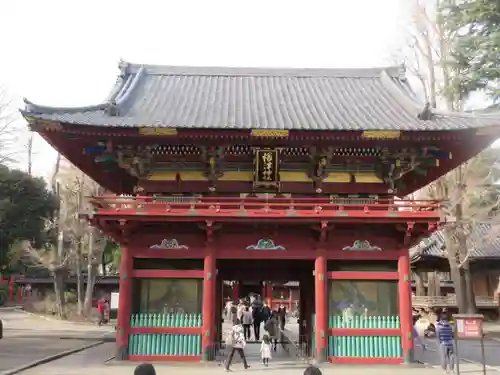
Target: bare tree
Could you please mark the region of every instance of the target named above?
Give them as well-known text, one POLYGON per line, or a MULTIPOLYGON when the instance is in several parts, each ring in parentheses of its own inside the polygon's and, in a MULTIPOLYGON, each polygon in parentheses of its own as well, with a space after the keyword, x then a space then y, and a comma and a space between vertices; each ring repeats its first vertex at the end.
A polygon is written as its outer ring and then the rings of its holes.
POLYGON ((12 97, 8 92, 6 88, 0 85, 0 164, 8 164, 15 161, 15 157, 20 151, 19 142, 20 135, 23 131, 22 124, 19 120, 18 112, 13 104, 12 97))
POLYGON ((442 201, 441 214, 445 222, 442 231, 444 245, 441 250, 448 260, 452 279, 454 283, 459 311, 464 312, 475 312, 475 298, 470 267, 470 258, 477 250, 487 247, 498 240, 500 233, 500 215, 499 211, 500 195, 495 183, 498 179, 498 163, 500 159, 500 151, 495 149, 488 149, 468 162, 458 167, 422 190, 422 195, 428 198, 442 201))
POLYGON ((92 305, 92 301, 96 280, 98 267, 101 262, 104 251, 106 245, 107 239, 103 234, 94 227, 90 227, 88 232, 87 271, 87 281, 84 304, 84 312, 85 316, 89 317, 92 305))
POLYGON ((84 213, 90 209, 87 197, 100 194, 102 188, 66 160, 58 155, 51 180, 52 189, 56 192, 60 202, 59 210, 56 216, 56 220, 48 225, 47 230, 55 230, 58 234, 57 246, 47 246, 41 249, 35 249, 27 242, 23 243, 23 250, 37 266, 46 268, 54 278, 54 288, 58 313, 62 318, 65 314, 64 285, 64 278, 71 270, 75 273, 77 280, 77 311, 79 315, 90 312, 96 270, 104 249, 105 237, 99 232, 90 227, 84 213), (83 271, 87 259, 88 280, 87 291, 84 290, 84 278, 83 271))
POLYGON ((26 144, 27 150, 27 154, 28 158, 27 163, 27 172, 30 176, 32 175, 33 159, 33 144, 35 132, 31 132, 28 139, 27 146, 26 144))
POLYGON ((454 32, 445 27, 441 11, 442 5, 454 2, 454 0, 412 0, 411 5, 412 22, 408 32, 408 45, 399 52, 399 60, 403 59, 406 67, 409 72, 419 83, 423 92, 425 99, 431 108, 445 107, 450 110, 461 110, 463 103, 455 93, 457 88, 452 87, 452 74, 450 60, 450 44, 455 36, 454 32))
MULTIPOLYGON (((57 313, 60 318, 65 318, 65 285, 64 281, 67 270, 71 260, 71 254, 65 246, 62 219, 65 215, 65 207, 61 205, 55 215, 54 222, 47 222, 46 231, 55 231, 57 234, 57 245, 49 244, 39 249, 34 249, 29 241, 22 241, 20 245, 21 259, 25 256, 28 260, 29 266, 41 267, 47 269, 51 275, 53 279, 54 290, 57 313)), ((62 156, 58 154, 55 162, 50 184, 52 190, 57 196, 61 202, 61 190, 58 181, 61 165, 62 156)))
POLYGON ((59 178, 59 182, 63 193, 61 196, 64 207, 66 207, 66 215, 62 221, 65 238, 69 241, 73 256, 73 267, 77 280, 77 289, 78 311, 78 315, 88 315, 90 311, 93 292, 97 268, 105 246, 105 238, 100 232, 89 226, 86 216, 84 214, 90 212, 91 208, 87 199, 88 197, 101 194, 103 189, 96 183, 75 167, 68 162, 64 162, 59 178), (84 290, 85 278, 83 274, 84 264, 85 260, 87 263, 87 287, 85 292, 84 290))

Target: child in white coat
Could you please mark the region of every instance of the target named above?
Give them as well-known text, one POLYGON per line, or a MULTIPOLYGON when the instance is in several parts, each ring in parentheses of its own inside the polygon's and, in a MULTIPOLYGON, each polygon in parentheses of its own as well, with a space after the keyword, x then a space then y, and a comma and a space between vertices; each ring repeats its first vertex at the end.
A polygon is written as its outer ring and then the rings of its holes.
POLYGON ((270 338, 267 334, 263 336, 263 339, 261 345, 260 351, 263 364, 267 367, 269 363, 269 359, 271 359, 272 358, 271 353, 271 342, 270 338))

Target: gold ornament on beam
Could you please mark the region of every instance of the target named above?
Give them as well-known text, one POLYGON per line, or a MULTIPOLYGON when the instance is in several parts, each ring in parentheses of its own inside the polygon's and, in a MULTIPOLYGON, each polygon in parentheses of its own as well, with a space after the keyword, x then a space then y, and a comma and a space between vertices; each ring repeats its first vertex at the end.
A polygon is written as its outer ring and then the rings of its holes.
POLYGON ((161 128, 151 127, 142 127, 140 128, 139 129, 139 135, 144 136, 175 136, 179 135, 177 129, 173 128, 167 128, 159 127, 161 128))
POLYGON ((385 131, 371 130, 367 130, 362 132, 361 138, 368 139, 398 139, 402 136, 400 131, 385 131))

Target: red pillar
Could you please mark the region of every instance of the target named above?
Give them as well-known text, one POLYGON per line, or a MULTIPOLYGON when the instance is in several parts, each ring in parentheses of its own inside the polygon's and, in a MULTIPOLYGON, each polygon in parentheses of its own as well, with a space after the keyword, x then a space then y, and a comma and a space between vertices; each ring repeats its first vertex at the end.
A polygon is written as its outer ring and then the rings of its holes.
POLYGON ((118 360, 128 360, 128 345, 130 325, 130 321, 132 309, 132 285, 133 259, 130 249, 126 247, 121 247, 120 272, 119 299, 117 322, 117 327, 116 340, 117 350, 115 358, 118 360))
POLYGON ((315 306, 316 322, 315 326, 316 356, 317 361, 322 362, 327 361, 328 326, 327 323, 328 320, 327 315, 328 314, 327 307, 327 267, 326 256, 320 253, 315 260, 315 306))
POLYGON ((412 326, 412 304, 410 268, 408 253, 407 248, 399 255, 398 268, 399 279, 398 283, 399 291, 399 301, 401 338, 403 357, 405 363, 409 363, 413 362, 413 349, 412 326))
POLYGON ((9 304, 13 304, 14 286, 14 277, 11 277, 9 283, 9 293, 8 300, 9 304))
POLYGON ((239 287, 239 281, 235 281, 233 285, 232 284, 233 297, 233 301, 236 302, 239 300, 239 294, 240 296, 239 287))
POLYGON ((214 347, 215 337, 214 326, 215 308, 215 299, 216 295, 215 291, 216 285, 216 265, 214 253, 212 248, 208 248, 204 260, 204 271, 203 294, 203 308, 202 317, 203 321, 202 328, 202 359, 205 361, 213 360, 214 347))
POLYGON ((266 282, 265 286, 265 290, 264 299, 265 301, 272 310, 273 298, 273 286, 271 282, 266 282))

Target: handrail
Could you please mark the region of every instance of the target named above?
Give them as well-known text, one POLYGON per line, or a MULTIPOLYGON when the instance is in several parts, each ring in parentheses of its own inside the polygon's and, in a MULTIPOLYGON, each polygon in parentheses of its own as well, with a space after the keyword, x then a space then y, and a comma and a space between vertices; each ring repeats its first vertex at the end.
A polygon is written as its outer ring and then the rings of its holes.
MULTIPOLYGON (((457 306, 457 300, 455 295, 448 296, 412 296, 412 302, 415 307, 431 307, 436 306, 440 307, 457 306)), ((493 296, 475 296, 477 306, 499 306, 499 299, 497 295, 493 296)))
POLYGON ((268 199, 257 197, 185 197, 188 199, 169 201, 168 197, 135 196, 93 196, 90 201, 93 205, 97 214, 150 214, 170 216, 174 215, 207 216, 228 216, 235 215, 270 216, 308 217, 347 216, 384 217, 391 216, 423 218, 439 220, 439 201, 431 200, 399 200, 370 198, 369 203, 360 203, 355 201, 351 203, 344 198, 309 198, 305 197, 295 198, 272 198, 268 199))
POLYGON ((191 201, 218 202, 237 202, 241 201, 254 202, 275 202, 279 203, 296 202, 319 203, 326 203, 341 202, 350 200, 355 201, 372 201, 375 203, 389 203, 398 206, 402 206, 409 205, 413 206, 417 203, 428 206, 430 204, 439 204, 442 202, 438 200, 410 199, 398 199, 382 198, 360 197, 291 197, 274 197, 270 198, 260 197, 238 197, 216 196, 208 196, 204 197, 196 196, 179 196, 175 195, 167 196, 139 196, 125 195, 121 196, 113 195, 105 195, 103 196, 93 196, 88 198, 101 200, 118 199, 128 199, 139 200, 142 202, 153 202, 157 199, 166 199, 182 197, 187 202, 191 201))

